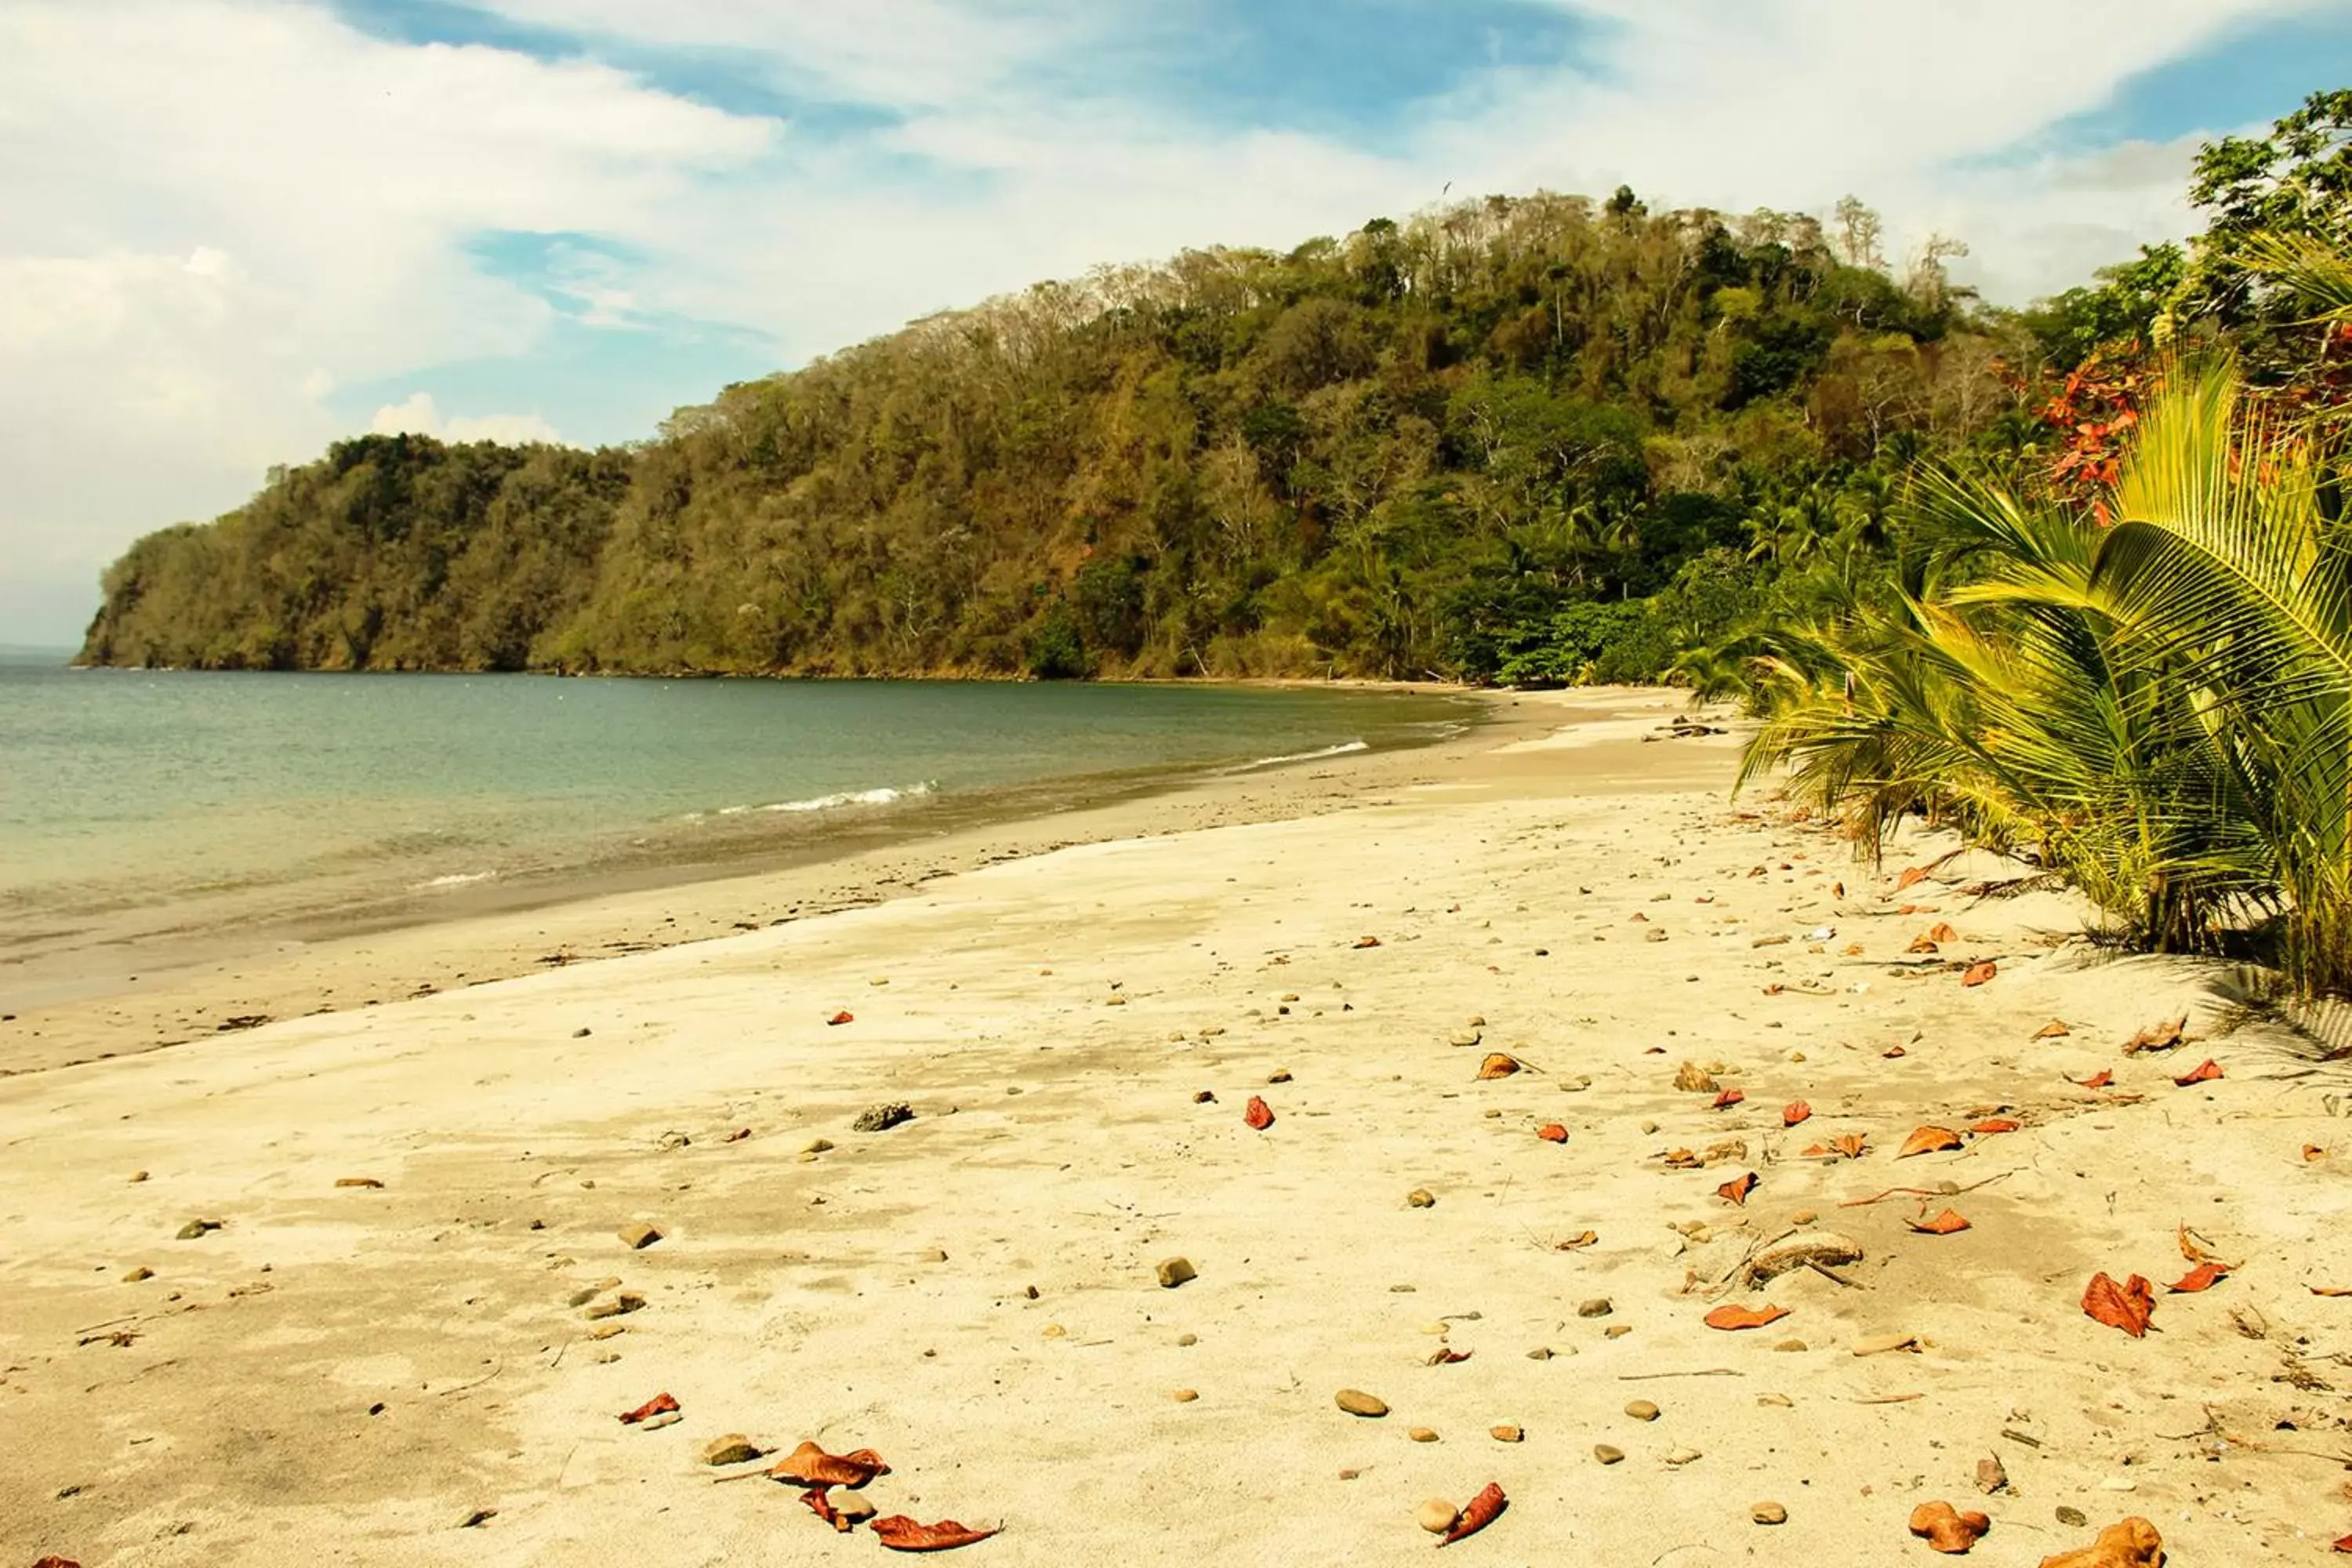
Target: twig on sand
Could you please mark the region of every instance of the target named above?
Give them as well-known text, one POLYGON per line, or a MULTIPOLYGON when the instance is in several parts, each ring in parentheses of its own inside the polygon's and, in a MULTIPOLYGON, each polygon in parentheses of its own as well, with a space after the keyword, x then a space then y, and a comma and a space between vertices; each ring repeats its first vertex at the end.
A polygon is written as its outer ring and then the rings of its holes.
POLYGON ((1643 1381, 1685 1377, 1726 1376, 1745 1376, 1744 1371, 1727 1368, 1708 1369, 1629 1374, 1620 1374, 1619 1381, 1643 1381))
POLYGON ((496 1377, 503 1369, 503 1361, 501 1357, 488 1373, 467 1383, 454 1385, 448 1388, 435 1391, 437 1395, 446 1395, 479 1386, 496 1377))
POLYGON ((1925 1189, 1914 1187, 1895 1187, 1867 1198, 1843 1201, 1839 1206, 1867 1206, 1894 1196, 1906 1194, 1930 1198, 1949 1197, 1969 1192, 2005 1178, 2011 1172, 2003 1172, 1978 1182, 1948 1188, 1925 1189))
POLYGON ((1848 1402, 1864 1405, 1887 1405, 1918 1401, 1926 1396, 1920 1392, 1881 1396, 1858 1396, 1851 1398, 1848 1402))
POLYGON ((1838 1274, 1822 1263, 1809 1259, 1804 1266, 1840 1286, 1849 1289, 1866 1289, 1860 1282, 1849 1279, 1838 1274))
POLYGON ((78 1335, 92 1334, 122 1324, 137 1321, 142 1314, 133 1313, 76 1330, 78 1335))

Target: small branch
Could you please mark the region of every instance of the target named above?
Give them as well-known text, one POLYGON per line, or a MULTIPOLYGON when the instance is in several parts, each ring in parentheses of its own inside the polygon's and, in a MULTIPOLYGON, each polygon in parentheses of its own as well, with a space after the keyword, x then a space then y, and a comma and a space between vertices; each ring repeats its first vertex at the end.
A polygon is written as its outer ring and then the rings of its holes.
POLYGON ((1708 1369, 1632 1374, 1620 1374, 1619 1381, 1643 1381, 1685 1377, 1727 1376, 1742 1376, 1747 1374, 1742 1371, 1727 1368, 1708 1369))

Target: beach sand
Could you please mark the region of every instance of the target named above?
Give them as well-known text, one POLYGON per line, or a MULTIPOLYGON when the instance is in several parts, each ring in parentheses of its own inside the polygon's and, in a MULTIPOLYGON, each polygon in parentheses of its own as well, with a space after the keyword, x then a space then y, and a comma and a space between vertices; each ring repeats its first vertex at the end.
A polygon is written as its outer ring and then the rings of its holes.
POLYGON ((1508 1510, 1446 1560, 1636 1565, 1936 1562, 1906 1521, 1935 1499, 1991 1516, 1972 1561, 2033 1564, 2127 1514, 2155 1521, 2177 1564, 2318 1561, 2352 1525, 2345 1408, 2352 1283, 2347 1068, 2296 1035, 2231 1011, 2223 971, 2086 943, 2080 905, 2051 891, 1981 900, 1959 889, 2021 869, 1923 837, 1877 872, 1762 792, 1730 801, 1736 736, 1646 742, 1676 698, 1607 692, 1528 696, 1455 745, 1245 778, 842 865, 308 949, 247 973, 184 978, 176 994, 28 1016, 0 1036, 0 1563, 812 1563, 877 1560, 877 1541, 828 1531, 786 1486, 698 1463, 710 1438, 879 1451, 893 1468, 866 1490, 880 1512, 1003 1528, 960 1563, 1387 1563, 1425 1560, 1417 1506, 1500 1484, 1508 1510), (1837 1233, 1861 1258, 1743 1287, 1742 1263, 1790 1230, 1837 1233), (2098 1271, 2155 1282, 2154 1331, 2136 1339, 2084 1315, 2084 1287, 2098 1271), (157 1049, 173 1024, 236 1005, 286 1020, 157 1049), (2185 1224, 2237 1269, 2209 1291, 2179 1295, 2185 1224), (596 963, 537 965, 548 951, 731 931, 596 963), (1770 1304, 1788 1315, 1751 1331, 1706 1327, 1711 1309, 1770 1304), (2185 1012, 2188 1044, 2127 1055, 2135 1032, 2185 1012), (1961 1148, 1897 1159, 1921 1125, 1961 1131, 1961 1148), (616 1417, 666 1392, 681 1418, 649 1431, 616 1417), (913 1119, 869 1134, 852 1120, 894 1100, 913 1119), (1868 1140, 1858 1160, 1804 1155, 1844 1133, 1868 1140), (1380 1419, 1338 1409, 1343 1388, 1384 1400, 1380 1419), (1675 1086, 1685 1063, 1744 1100, 1675 1086), (1932 955, 1906 950, 1939 921, 1957 928, 1932 955), (1911 1230, 1948 1206, 1969 1229, 1911 1230), (1490 1051, 1526 1068, 1482 1081, 1490 1051), (2175 1086, 2210 1057, 2223 1077, 2175 1086))

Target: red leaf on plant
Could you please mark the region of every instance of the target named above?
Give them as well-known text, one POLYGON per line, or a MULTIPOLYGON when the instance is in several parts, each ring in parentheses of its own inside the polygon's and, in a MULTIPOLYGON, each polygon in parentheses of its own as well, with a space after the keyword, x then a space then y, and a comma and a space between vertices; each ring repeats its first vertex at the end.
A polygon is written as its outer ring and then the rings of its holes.
POLYGON ((2101 1071, 2084 1080, 2068 1080, 2075 1083, 2080 1087, 2094 1089, 2104 1089, 2111 1086, 2113 1082, 2112 1069, 2102 1069, 2101 1071))
POLYGON ((841 1026, 855 1022, 854 1015, 845 1010, 836 1012, 826 1020, 828 1026, 841 1026))
POLYGON ((996 1530, 974 1530, 950 1519, 926 1526, 906 1515, 892 1515, 872 1521, 872 1530, 886 1548, 904 1552, 929 1552, 948 1550, 974 1543, 1000 1532, 996 1530))
POLYGON ((2136 1338, 2143 1337, 2149 1326, 2154 1304, 2152 1289, 2145 1278, 2135 1274, 2120 1286, 2104 1271, 2095 1275, 2087 1286, 2082 1302, 2083 1310, 2095 1321, 2120 1330, 2136 1338))
POLYGON ((1996 977, 1998 971, 1996 962, 1986 960, 1971 965, 1963 973, 1961 983, 1964 987, 1976 987, 1987 983, 1996 977))
POLYGON ((1568 1141, 1569 1134, 1564 1126, 1557 1123, 1546 1125, 1538 1130, 1538 1136, 1541 1140, 1557 1143, 1563 1143, 1568 1141))
POLYGON ((2214 1060, 2208 1059, 2198 1068, 2173 1079, 2177 1086, 2186 1088, 2200 1083, 2220 1079, 2224 1076, 2223 1071, 2214 1060))
POLYGON ((1244 1123, 1253 1130, 1263 1131, 1271 1126, 1275 1119, 1269 1108, 1261 1097, 1252 1096, 1245 1106, 1244 1123))
POLYGON ((1759 1185, 1759 1178, 1751 1172, 1720 1184, 1717 1189, 1718 1194, 1736 1205, 1743 1206, 1747 1196, 1759 1185))
POLYGON ((1786 1105, 1783 1110, 1784 1126, 1794 1127, 1810 1119, 1812 1114, 1811 1107, 1805 1100, 1796 1100, 1786 1105))
POLYGON ((1895 1157, 1900 1158, 1959 1148, 1963 1142, 1959 1134, 1952 1130, 1932 1125, 1919 1127, 1907 1138, 1895 1157))
POLYGON ((803 1441, 792 1453, 765 1472, 772 1478, 806 1487, 863 1487, 877 1476, 889 1473, 889 1468, 876 1451, 865 1447, 839 1457, 826 1452, 812 1441, 803 1441))
POLYGON ((1733 1107, 1744 1101, 1745 1098, 1743 1091, 1734 1089, 1727 1089, 1721 1091, 1714 1102, 1712 1108, 1719 1110, 1733 1107))
POLYGON ((2230 1271, 2226 1266, 2215 1261, 2208 1261, 2199 1265, 2181 1279, 2168 1287, 2169 1293, 2194 1293, 2205 1291, 2229 1275, 2230 1271))
POLYGON ((678 1411, 680 1406, 671 1394, 664 1391, 640 1406, 619 1416, 619 1421, 625 1425, 636 1425, 657 1415, 678 1411))
POLYGON ((1930 1219, 1908 1221, 1909 1227, 1915 1232, 1936 1235, 1948 1235, 1972 1228, 1971 1223, 1954 1210, 1948 1208, 1939 1215, 1930 1219))
POLYGON ((2013 1120, 1996 1118, 1976 1122, 1969 1131, 1979 1135, 1989 1135, 2013 1132, 2021 1130, 2022 1124, 2013 1120))
POLYGON ((1465 1507, 1455 1525, 1438 1543, 1441 1547, 1454 1543, 1485 1528, 1506 1509, 1507 1500, 1498 1484, 1489 1483, 1465 1507))
POLYGON ((1724 1331, 1744 1331, 1766 1326, 1788 1315, 1787 1310, 1768 1303, 1760 1308, 1749 1308, 1729 1305, 1718 1307, 1708 1312, 1703 1321, 1710 1328, 1724 1331))

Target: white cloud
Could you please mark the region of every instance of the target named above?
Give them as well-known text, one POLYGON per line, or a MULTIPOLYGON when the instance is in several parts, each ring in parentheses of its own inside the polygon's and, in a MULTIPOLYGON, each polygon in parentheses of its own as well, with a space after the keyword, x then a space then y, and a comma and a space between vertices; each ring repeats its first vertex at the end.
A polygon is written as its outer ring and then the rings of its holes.
MULTIPOLYGON (((100 564, 138 531, 235 505, 272 462, 307 458, 341 430, 329 405, 336 388, 389 383, 418 395, 377 415, 455 436, 554 434, 540 415, 445 417, 432 400, 434 366, 530 356, 561 310, 613 329, 676 312, 773 333, 795 360, 1027 281, 1213 241, 1280 245, 1422 207, 1439 194, 1634 186, 1655 204, 1822 208, 1850 190, 1882 206, 1898 247, 1938 228, 1974 244, 1960 274, 2008 302, 2052 290, 2189 223, 2179 193, 2191 143, 2016 153, 2148 67, 2183 57, 2248 18, 2316 8, 2321 0, 1997 0, 1928 8, 1856 0, 1552 0, 1601 24, 1599 53, 1555 70, 1491 70, 1436 103, 1401 107, 1379 151, 1327 137, 1221 127, 1087 68, 1089 47, 1136 36, 1140 0, 484 0, 514 19, 750 62, 782 91, 888 109, 880 129, 844 139, 692 102, 605 66, 479 47, 410 47, 359 35, 311 0, 0 0, 0 641, 28 616, 79 622, 100 564), (484 229, 590 234, 612 245, 552 249, 545 297, 488 274, 466 247, 484 229)), ((539 405, 569 426, 554 370, 539 405)))
POLYGON ((561 442, 557 430, 539 415, 507 414, 443 418, 431 394, 417 390, 400 403, 380 406, 371 418, 370 432, 378 435, 421 434, 453 442, 494 441, 516 444, 561 442))

